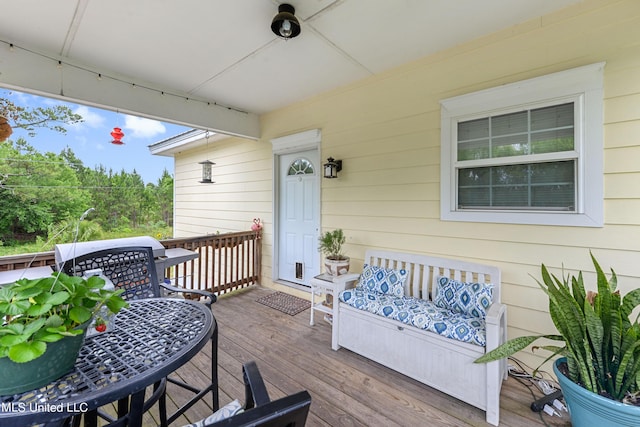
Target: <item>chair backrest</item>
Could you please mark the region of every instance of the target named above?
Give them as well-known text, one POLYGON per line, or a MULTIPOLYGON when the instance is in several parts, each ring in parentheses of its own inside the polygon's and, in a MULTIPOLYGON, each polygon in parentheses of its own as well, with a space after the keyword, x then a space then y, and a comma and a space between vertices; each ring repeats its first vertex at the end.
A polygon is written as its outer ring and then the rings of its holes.
POLYGON ((226 419, 210 424, 205 424, 205 427, 238 427, 249 426, 272 427, 301 427, 305 425, 311 402, 311 395, 305 390, 270 402, 250 409, 226 419))
POLYGON ((125 290, 121 297, 127 300, 132 300, 146 298, 160 297, 161 295, 156 273, 152 247, 122 247, 107 249, 89 253, 66 261, 59 269, 68 275, 83 276, 86 271, 101 269, 103 274, 111 280, 116 288, 125 290))
POLYGON ((203 427, 232 427, 254 426, 269 427, 301 427, 305 425, 311 402, 311 395, 305 390, 271 401, 264 381, 254 360, 243 364, 243 379, 245 386, 245 401, 244 411, 231 417, 218 421, 209 423, 205 421, 203 427))

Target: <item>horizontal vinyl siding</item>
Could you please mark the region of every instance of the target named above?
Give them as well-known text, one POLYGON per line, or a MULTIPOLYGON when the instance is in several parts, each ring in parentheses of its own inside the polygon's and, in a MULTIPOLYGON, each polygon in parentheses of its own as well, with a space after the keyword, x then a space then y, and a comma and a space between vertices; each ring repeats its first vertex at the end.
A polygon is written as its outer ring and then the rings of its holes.
POLYGON ((176 174, 175 220, 174 231, 175 235, 181 237, 196 235, 222 233, 249 229, 254 218, 258 217, 267 222, 264 226, 270 225, 272 205, 272 190, 271 179, 272 175, 271 154, 264 143, 236 138, 228 138, 203 147, 176 155, 176 174), (214 184, 203 184, 198 182, 201 177, 201 165, 197 163, 207 159, 215 163, 212 168, 214 184))
MULTIPOLYGON (((259 143, 233 139, 214 147, 214 178, 221 182, 208 187, 196 184, 203 153, 185 153, 176 159, 177 227, 195 233, 210 221, 212 227, 246 229, 252 217, 259 216, 266 220, 263 265, 264 280, 269 284, 273 242, 271 218, 272 170, 271 139, 318 127, 322 131, 321 158, 333 157, 344 161, 338 180, 322 180, 322 229, 343 228, 347 237, 346 253, 352 257, 353 272, 359 270, 367 247, 431 254, 485 263, 500 266, 503 276, 503 300, 508 306, 509 336, 555 332, 547 313, 547 299, 534 280, 540 277, 540 263, 545 263, 556 275, 585 269, 585 278, 592 284, 594 276, 588 250, 595 254, 606 272, 612 266, 619 275, 619 287, 623 293, 640 286, 640 76, 640 2, 633 0, 620 1, 588 0, 554 14, 509 28, 398 68, 260 117, 263 137, 259 143), (439 100, 605 60, 604 147, 605 227, 593 228, 450 222, 440 221, 440 101, 439 100), (198 206, 203 196, 209 201, 198 206)), ((547 355, 524 352, 521 357, 532 365, 547 355)))

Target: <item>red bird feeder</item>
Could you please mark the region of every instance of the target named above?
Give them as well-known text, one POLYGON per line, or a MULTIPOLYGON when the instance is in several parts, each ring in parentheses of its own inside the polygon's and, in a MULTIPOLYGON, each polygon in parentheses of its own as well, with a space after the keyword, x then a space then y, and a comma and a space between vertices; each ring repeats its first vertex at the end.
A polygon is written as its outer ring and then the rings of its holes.
POLYGON ((119 127, 114 127, 113 131, 110 133, 113 139, 111 143, 115 145, 122 145, 125 143, 124 142, 120 140, 124 137, 124 134, 119 127))

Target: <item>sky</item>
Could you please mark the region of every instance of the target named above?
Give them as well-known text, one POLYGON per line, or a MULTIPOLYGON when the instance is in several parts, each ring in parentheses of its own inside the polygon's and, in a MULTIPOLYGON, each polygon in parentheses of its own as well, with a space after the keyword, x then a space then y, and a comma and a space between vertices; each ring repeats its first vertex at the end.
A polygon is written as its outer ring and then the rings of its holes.
POLYGON ((173 177, 173 157, 151 155, 147 146, 192 129, 191 128, 110 111, 38 96, 6 89, 0 89, 0 97, 11 100, 14 104, 24 107, 44 107, 58 105, 67 105, 73 112, 83 116, 84 122, 65 126, 67 130, 66 135, 43 128, 36 128, 37 135, 31 138, 25 130, 14 128, 9 140, 17 140, 20 136, 40 152, 51 152, 58 154, 68 146, 85 166, 93 169, 100 165, 117 173, 122 170, 131 173, 135 170, 142 178, 145 183, 157 183, 165 168, 173 177), (111 144, 113 127, 119 127, 125 135, 122 139, 124 145, 111 144))

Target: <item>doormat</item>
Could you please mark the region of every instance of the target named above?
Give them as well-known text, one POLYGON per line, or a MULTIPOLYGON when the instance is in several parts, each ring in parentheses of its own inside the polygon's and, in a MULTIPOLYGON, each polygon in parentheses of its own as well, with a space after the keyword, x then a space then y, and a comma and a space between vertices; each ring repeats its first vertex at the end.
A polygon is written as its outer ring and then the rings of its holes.
POLYGON ((282 312, 293 316, 307 309, 311 306, 310 302, 301 298, 282 292, 276 292, 260 298, 256 300, 258 302, 269 307, 276 309, 282 312))

